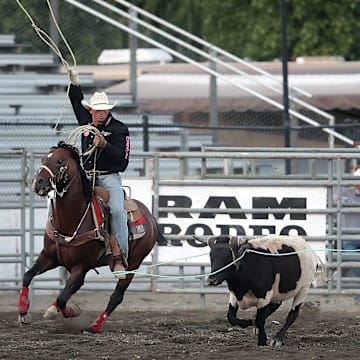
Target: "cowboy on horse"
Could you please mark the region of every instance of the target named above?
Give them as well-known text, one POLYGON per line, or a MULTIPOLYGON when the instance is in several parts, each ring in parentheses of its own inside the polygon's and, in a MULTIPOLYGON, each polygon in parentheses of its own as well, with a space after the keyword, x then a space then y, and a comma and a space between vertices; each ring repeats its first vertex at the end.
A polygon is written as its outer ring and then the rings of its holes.
POLYGON ((122 187, 122 181, 120 173, 125 171, 129 163, 130 147, 130 137, 128 127, 122 122, 115 119, 111 112, 115 104, 110 104, 107 95, 103 92, 95 92, 88 103, 84 98, 76 70, 69 68, 70 86, 69 97, 77 120, 80 126, 90 124, 98 130, 95 134, 89 131, 83 131, 81 141, 83 156, 83 166, 88 175, 95 177, 98 184, 109 192, 110 198, 108 204, 110 209, 113 234, 110 240, 112 251, 114 258, 112 269, 118 278, 123 277, 123 271, 127 269, 128 247, 128 236, 127 217, 124 207, 124 193, 122 187), (95 147, 95 151, 91 152, 84 158, 84 155, 91 147, 95 147))
MULTIPOLYGON (((35 263, 24 275, 18 301, 19 320, 22 325, 31 321, 29 294, 29 286, 34 277, 59 266, 65 267, 69 273, 64 287, 43 316, 47 319, 54 319, 58 313, 67 318, 79 316, 81 312, 79 306, 68 302, 71 297, 81 288, 84 283, 87 272, 98 267, 110 265, 113 261, 113 257, 109 251, 108 240, 110 236, 106 231, 109 227, 106 205, 101 206, 102 202, 95 201, 93 187, 82 166, 78 150, 73 146, 60 141, 57 147, 52 148, 42 159, 40 168, 35 175, 32 184, 33 191, 41 197, 48 197, 53 193, 51 200, 52 216, 48 220, 44 235, 44 245, 35 263), (94 213, 100 214, 99 221, 94 221, 94 213)), ((144 259, 152 250, 156 241, 163 239, 155 219, 145 205, 137 200, 131 199, 129 211, 132 215, 132 224, 130 228, 130 237, 128 259, 128 270, 123 278, 119 279, 115 289, 105 309, 99 315, 96 320, 82 331, 89 333, 98 333, 102 331, 105 322, 109 316, 123 300, 124 294, 134 276, 134 270, 138 269, 144 259), (142 234, 133 235, 132 227, 146 229, 142 234)))

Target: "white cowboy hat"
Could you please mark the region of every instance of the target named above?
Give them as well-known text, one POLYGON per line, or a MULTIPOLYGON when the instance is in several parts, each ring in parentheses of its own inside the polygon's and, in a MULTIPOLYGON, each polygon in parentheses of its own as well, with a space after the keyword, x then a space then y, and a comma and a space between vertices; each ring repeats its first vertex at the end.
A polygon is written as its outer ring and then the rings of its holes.
POLYGON ((81 102, 81 103, 86 109, 103 110, 110 110, 116 105, 116 101, 114 104, 109 104, 109 101, 107 96, 105 92, 95 92, 92 96, 89 104, 84 98, 81 102))

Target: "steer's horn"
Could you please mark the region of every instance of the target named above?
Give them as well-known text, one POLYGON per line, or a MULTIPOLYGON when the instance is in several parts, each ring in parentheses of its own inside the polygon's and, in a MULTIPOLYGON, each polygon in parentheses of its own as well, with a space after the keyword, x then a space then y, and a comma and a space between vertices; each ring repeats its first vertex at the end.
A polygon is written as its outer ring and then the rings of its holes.
POLYGON ((243 247, 243 245, 247 244, 247 240, 246 239, 239 236, 232 236, 230 239, 229 243, 231 248, 234 252, 234 253, 238 253, 239 252, 241 247, 243 247))
POLYGON ((208 244, 208 241, 209 237, 206 237, 206 238, 202 236, 201 237, 194 235, 193 234, 193 239, 197 241, 201 242, 205 244, 208 244))

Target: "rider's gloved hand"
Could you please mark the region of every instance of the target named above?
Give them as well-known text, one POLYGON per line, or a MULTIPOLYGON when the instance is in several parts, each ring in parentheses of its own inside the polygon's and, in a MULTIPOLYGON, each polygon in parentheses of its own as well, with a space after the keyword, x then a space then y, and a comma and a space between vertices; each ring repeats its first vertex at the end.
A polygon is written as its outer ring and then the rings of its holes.
POLYGON ((69 68, 68 71, 69 79, 72 85, 78 86, 79 84, 79 78, 77 70, 74 68, 69 68))
POLYGON ((99 133, 96 133, 94 140, 94 143, 95 147, 99 148, 103 148, 105 147, 107 142, 106 141, 104 137, 99 133))

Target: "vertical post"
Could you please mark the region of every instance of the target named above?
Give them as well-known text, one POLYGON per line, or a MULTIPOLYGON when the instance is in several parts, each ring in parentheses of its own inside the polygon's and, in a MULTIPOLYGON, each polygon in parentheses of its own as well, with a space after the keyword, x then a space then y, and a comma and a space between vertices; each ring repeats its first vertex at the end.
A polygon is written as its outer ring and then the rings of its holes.
MULTIPOLYGON (((35 203, 34 192, 29 188, 29 264, 29 268, 34 264, 35 245, 34 233, 35 225, 35 203)), ((30 151, 26 160, 29 161, 28 167, 30 176, 33 176, 35 172, 34 167, 35 160, 34 159, 34 155, 33 151, 30 151)), ((30 301, 33 305, 35 300, 34 293, 34 289, 31 285, 30 292, 30 301)), ((24 275, 22 272, 22 276, 24 275)))
MULTIPOLYGON (((159 172, 160 164, 159 153, 153 153, 153 190, 154 194, 153 199, 152 213, 155 219, 159 219, 159 193, 160 185, 159 172)), ((159 256, 159 247, 157 242, 153 251, 152 260, 152 265, 158 264, 159 256)), ((156 276, 151 278, 151 283, 150 287, 152 292, 156 292, 158 285, 158 280, 156 276)), ((159 275, 159 266, 154 266, 151 268, 154 275, 159 275)))
MULTIPOLYGON (((50 37, 54 43, 55 43, 57 47, 59 44, 59 34, 56 27, 54 20, 51 14, 50 13, 50 17, 49 24, 50 24, 49 33, 50 37)), ((50 0, 50 5, 57 23, 59 23, 59 9, 58 0, 50 0)), ((58 57, 54 55, 54 61, 58 63, 60 61, 58 57)), ((49 51, 52 53, 52 50, 49 51)))
MULTIPOLYGON (((131 34, 129 34, 129 38, 130 60, 130 92, 132 96, 133 103, 137 103, 137 39, 135 35, 131 34)), ((130 8, 129 13, 131 17, 129 21, 129 27, 134 30, 137 30, 137 23, 131 19, 137 17, 137 11, 132 8, 130 8)))
MULTIPOLYGON (((288 58, 287 35, 287 11, 286 0, 280 0, 281 16, 281 45, 282 65, 283 87, 283 104, 284 108, 283 113, 284 135, 284 147, 291 147, 290 140, 290 129, 289 106, 288 81, 288 58)), ((287 175, 291 173, 291 164, 290 159, 286 159, 285 170, 287 175)))
POLYGON ((149 151, 149 118, 147 114, 144 114, 143 117, 143 151, 145 152, 149 151))
MULTIPOLYGON (((149 150, 149 118, 147 114, 144 114, 143 117, 143 150, 144 152, 148 152, 149 150)), ((147 161, 145 157, 143 160, 143 175, 146 176, 147 170, 147 161)))
MULTIPOLYGON (((21 235, 21 254, 22 258, 21 269, 21 275, 23 276, 26 269, 26 263, 28 263, 26 247, 26 209, 25 211, 26 206, 26 202, 27 178, 26 170, 27 168, 27 153, 23 148, 21 155, 21 199, 20 219, 21 235)), ((31 259, 30 262, 31 264, 31 259)))
MULTIPOLYGON (((210 76, 209 93, 209 123, 211 128, 211 132, 213 136, 213 140, 216 144, 218 136, 216 128, 218 125, 218 116, 217 93, 217 81, 216 76, 215 76, 211 74, 210 76)), ((216 64, 213 60, 213 58, 217 55, 215 50, 212 47, 210 50, 210 69, 216 71, 216 64)))
MULTIPOLYGON (((333 134, 332 133, 328 135, 328 144, 329 148, 334 148, 335 146, 335 139, 333 134)), ((329 124, 331 129, 335 129, 334 127, 335 123, 335 119, 333 116, 333 119, 332 117, 330 121, 329 119, 329 124)))
MULTIPOLYGON (((183 152, 189 151, 189 142, 188 135, 184 128, 182 128, 180 132, 180 150, 183 152)), ((182 158, 179 159, 180 163, 180 171, 179 175, 181 179, 185 179, 183 178, 188 175, 188 163, 187 159, 182 157, 182 158)))

